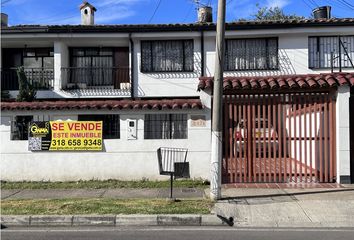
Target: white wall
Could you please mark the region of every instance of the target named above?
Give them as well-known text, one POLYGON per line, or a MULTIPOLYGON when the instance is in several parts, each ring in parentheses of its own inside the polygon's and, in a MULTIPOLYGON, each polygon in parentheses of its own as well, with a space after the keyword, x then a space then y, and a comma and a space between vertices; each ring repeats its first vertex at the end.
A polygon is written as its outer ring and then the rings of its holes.
POLYGON ((172 113, 188 113, 188 139, 162 140, 152 140, 144 139, 144 113, 161 113, 163 112, 125 111, 87 111, 75 112, 71 111, 31 112, 3 112, 1 117, 0 134, 1 144, 0 148, 1 154, 1 180, 20 181, 24 180, 31 181, 51 180, 56 181, 102 179, 121 179, 125 180, 146 178, 151 179, 166 179, 167 177, 159 175, 157 156, 156 152, 159 147, 174 147, 189 148, 187 160, 190 164, 190 172, 191 178, 196 178, 209 179, 210 140, 210 119, 209 109, 204 110, 176 111, 172 113), (22 141, 10 141, 10 121, 13 120, 15 115, 34 115, 34 120, 76 120, 79 113, 82 114, 120 114, 120 120, 121 134, 120 139, 110 139, 104 140, 104 150, 100 152, 32 152, 28 151, 28 143, 26 140, 22 141), (126 130, 127 126, 126 119, 137 119, 138 135, 138 140, 127 140, 126 130), (190 114, 206 115, 206 127, 191 127, 190 114))
POLYGON ((54 43, 54 91, 59 91, 65 86, 67 82, 66 75, 62 70, 61 68, 64 67, 69 67, 69 53, 67 45, 63 42, 59 42, 57 41, 55 42, 54 43))
MULTIPOLYGON (((199 80, 198 79, 201 74, 201 32, 154 32, 150 33, 133 33, 131 36, 135 44, 133 58, 134 64, 135 96, 142 97, 165 97, 200 96, 196 91, 199 80), (140 72, 141 57, 140 40, 163 40, 166 39, 194 39, 194 72, 156 73, 144 73, 140 72)), ((68 46, 129 46, 129 35, 125 33, 89 33, 87 34, 14 34, 2 36, 2 43, 3 47, 22 47, 26 42, 31 47, 54 45, 55 55, 55 84, 54 91, 43 91, 38 92, 38 98, 79 98, 102 97, 110 98, 119 96, 124 97, 130 97, 126 93, 116 92, 93 91, 90 93, 85 94, 81 92, 75 93, 70 93, 59 90, 65 83, 64 75, 61 74, 60 68, 68 66, 68 46)), ((229 71, 224 74, 227 76, 253 76, 276 75, 303 74, 330 72, 330 69, 319 69, 313 70, 308 68, 308 36, 326 36, 347 35, 354 34, 354 27, 322 27, 320 28, 299 28, 256 30, 226 31, 226 38, 230 39, 235 38, 246 38, 279 37, 279 70, 273 71, 229 71)), ((215 54, 215 31, 206 31, 204 40, 205 56, 205 76, 214 76, 215 54)), ((345 71, 353 71, 353 69, 345 69, 345 71)))
POLYGON ((337 141, 336 145, 337 151, 336 155, 337 159, 337 182, 340 182, 340 177, 344 178, 348 178, 350 175, 350 136, 349 121, 350 111, 349 106, 350 90, 350 86, 343 86, 338 88, 338 92, 336 104, 336 137, 337 141))
MULTIPOLYGON (((262 76, 281 75, 304 74, 316 74, 330 72, 330 69, 308 69, 308 37, 319 35, 317 32, 309 33, 291 33, 283 34, 285 33, 271 34, 270 30, 267 34, 259 35, 256 34, 252 35, 248 35, 232 34, 230 33, 225 37, 229 39, 242 38, 279 37, 278 38, 279 70, 263 70, 241 71, 226 71, 224 76, 262 76)), ((206 53, 206 68, 206 76, 214 76, 215 56, 215 39, 212 37, 206 37, 205 47, 206 53)), ((352 69, 344 69, 349 72, 354 70, 352 69)), ((354 33, 354 31, 351 33, 347 31, 346 35, 354 33)))
MULTIPOLYGON (((144 73, 140 72, 141 66, 141 49, 140 40, 150 40, 155 39, 159 40, 166 39, 160 35, 148 38, 134 38, 135 51, 134 58, 135 67, 134 72, 136 89, 135 87, 135 95, 139 97, 150 97, 173 96, 177 97, 186 96, 198 96, 197 87, 199 82, 199 78, 201 74, 201 64, 200 37, 189 37, 187 34, 184 39, 194 39, 194 72, 172 72, 144 73)), ((174 38, 177 39, 182 38, 179 36, 174 38)))

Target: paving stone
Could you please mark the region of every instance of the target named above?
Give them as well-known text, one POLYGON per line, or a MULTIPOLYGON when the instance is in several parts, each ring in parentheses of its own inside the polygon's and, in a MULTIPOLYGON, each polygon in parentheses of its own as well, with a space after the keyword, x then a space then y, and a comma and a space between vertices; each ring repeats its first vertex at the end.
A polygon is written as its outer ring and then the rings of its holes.
POLYGON ((30 222, 30 216, 20 215, 2 215, 1 218, 1 224, 5 225, 6 226, 29 226, 30 222))
POLYGON ((6 190, 1 190, 1 199, 6 199, 14 195, 19 193, 20 191, 21 193, 21 190, 13 189, 15 190, 10 189, 12 190, 8 190, 4 189, 6 190))
POLYGON ((166 225, 173 226, 177 225, 182 226, 200 226, 201 224, 201 216, 197 215, 158 215, 157 218, 157 224, 160 225, 166 225))
POLYGON ((116 218, 116 226, 128 225, 131 226, 137 225, 138 226, 156 226, 157 224, 157 215, 117 215, 116 218))
POLYGON ((31 226, 71 226, 72 224, 73 217, 72 216, 64 215, 37 215, 35 216, 31 216, 30 223, 31 226))

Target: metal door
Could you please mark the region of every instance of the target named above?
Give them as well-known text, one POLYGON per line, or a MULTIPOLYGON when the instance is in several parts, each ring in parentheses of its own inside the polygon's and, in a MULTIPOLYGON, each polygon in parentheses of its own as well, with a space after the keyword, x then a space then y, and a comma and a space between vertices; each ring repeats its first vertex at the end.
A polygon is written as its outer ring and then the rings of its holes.
POLYGON ((334 182, 336 177, 335 144, 335 106, 332 93, 288 93, 284 94, 252 94, 224 95, 223 168, 223 183, 239 183, 246 182, 250 183, 261 182, 334 182))

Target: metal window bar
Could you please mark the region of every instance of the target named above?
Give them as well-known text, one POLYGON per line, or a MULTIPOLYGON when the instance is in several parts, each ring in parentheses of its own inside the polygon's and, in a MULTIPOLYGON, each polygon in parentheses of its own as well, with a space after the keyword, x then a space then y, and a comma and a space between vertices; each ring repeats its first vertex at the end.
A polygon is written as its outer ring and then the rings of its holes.
POLYGON ((27 140, 28 138, 28 130, 29 124, 32 120, 33 122, 33 116, 16 116, 14 121, 11 121, 11 140, 27 140))
POLYGON ((354 36, 317 36, 315 37, 309 37, 309 46, 308 44, 309 52, 309 68, 328 68, 332 69, 337 68, 342 72, 342 68, 354 68, 353 62, 354 56, 354 36))
POLYGON ((246 70, 274 70, 278 69, 278 38, 256 38, 254 39, 230 39, 226 40, 225 51, 225 71, 246 70))
POLYGON ((186 139, 188 134, 187 121, 187 114, 146 114, 145 117, 144 138, 147 139, 186 139))
POLYGON ((194 71, 194 61, 193 40, 160 40, 158 41, 141 41, 141 72, 190 72, 194 71))

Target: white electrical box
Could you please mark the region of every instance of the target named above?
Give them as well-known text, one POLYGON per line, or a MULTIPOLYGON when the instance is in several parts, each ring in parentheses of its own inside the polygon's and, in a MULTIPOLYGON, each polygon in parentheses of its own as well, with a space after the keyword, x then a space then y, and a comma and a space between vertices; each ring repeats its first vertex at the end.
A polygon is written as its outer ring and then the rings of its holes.
POLYGON ((127 122, 127 139, 130 140, 136 140, 137 138, 137 120, 135 119, 128 119, 127 122))

